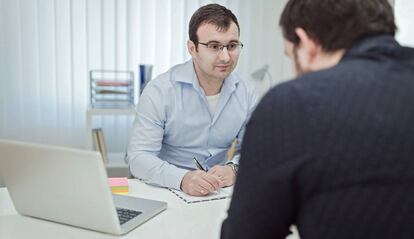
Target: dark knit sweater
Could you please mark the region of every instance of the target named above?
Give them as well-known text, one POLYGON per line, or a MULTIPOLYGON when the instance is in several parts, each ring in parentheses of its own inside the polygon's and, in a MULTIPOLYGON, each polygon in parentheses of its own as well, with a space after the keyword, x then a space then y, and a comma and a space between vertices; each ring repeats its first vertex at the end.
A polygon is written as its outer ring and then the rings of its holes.
POLYGON ((242 148, 240 168, 228 217, 223 224, 221 238, 284 238, 289 232, 289 225, 296 224, 302 239, 311 238, 347 239, 358 238, 414 238, 414 50, 400 46, 392 36, 375 36, 361 40, 348 50, 340 62, 330 69, 306 74, 297 79, 275 87, 265 96, 256 109, 248 125, 242 148))

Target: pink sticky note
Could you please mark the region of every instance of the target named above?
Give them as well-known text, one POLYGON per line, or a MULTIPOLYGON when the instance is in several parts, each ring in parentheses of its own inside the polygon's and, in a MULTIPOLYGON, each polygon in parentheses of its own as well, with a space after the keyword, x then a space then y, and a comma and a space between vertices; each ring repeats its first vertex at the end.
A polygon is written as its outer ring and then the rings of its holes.
POLYGON ((109 185, 112 187, 117 186, 128 186, 128 179, 125 177, 118 177, 114 178, 108 178, 109 185))

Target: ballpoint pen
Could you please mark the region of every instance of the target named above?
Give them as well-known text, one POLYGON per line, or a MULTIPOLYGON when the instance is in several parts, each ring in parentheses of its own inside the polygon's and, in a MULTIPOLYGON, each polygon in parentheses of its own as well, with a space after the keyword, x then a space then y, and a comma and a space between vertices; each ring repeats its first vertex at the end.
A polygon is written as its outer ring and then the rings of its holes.
POLYGON ((203 167, 196 158, 197 157, 193 157, 194 164, 195 164, 198 169, 206 172, 208 171, 203 168, 203 167))

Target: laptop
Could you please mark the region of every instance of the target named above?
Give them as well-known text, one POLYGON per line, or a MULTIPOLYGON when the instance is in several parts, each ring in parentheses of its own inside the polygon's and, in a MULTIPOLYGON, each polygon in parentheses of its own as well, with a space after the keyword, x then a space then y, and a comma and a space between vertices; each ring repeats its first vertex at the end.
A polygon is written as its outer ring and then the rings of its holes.
POLYGON ((5 140, 0 140, 0 174, 8 190, 17 212, 23 215, 97 231, 117 235, 123 235, 161 212, 167 208, 167 203, 158 201, 128 196, 112 195, 109 186, 106 171, 101 156, 99 152, 79 150, 53 146, 41 145, 5 140))

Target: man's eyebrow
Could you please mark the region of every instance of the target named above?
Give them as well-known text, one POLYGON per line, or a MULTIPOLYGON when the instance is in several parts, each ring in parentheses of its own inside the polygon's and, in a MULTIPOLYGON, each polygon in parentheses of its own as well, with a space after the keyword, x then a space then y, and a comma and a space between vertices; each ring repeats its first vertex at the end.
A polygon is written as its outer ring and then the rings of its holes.
MULTIPOLYGON (((211 40, 207 42, 205 42, 209 44, 210 43, 218 44, 222 44, 222 43, 216 40, 211 40)), ((227 43, 237 43, 240 41, 236 40, 231 40, 227 43)))
POLYGON ((207 43, 207 44, 211 43, 215 43, 220 44, 220 42, 215 40, 211 40, 205 43, 207 43))

